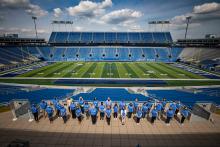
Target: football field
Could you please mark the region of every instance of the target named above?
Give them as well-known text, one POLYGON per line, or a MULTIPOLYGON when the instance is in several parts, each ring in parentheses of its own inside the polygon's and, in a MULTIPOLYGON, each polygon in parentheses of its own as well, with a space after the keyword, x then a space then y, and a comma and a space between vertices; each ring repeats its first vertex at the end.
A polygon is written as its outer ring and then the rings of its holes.
POLYGON ((148 78, 169 79, 201 79, 206 78, 189 72, 188 72, 181 69, 165 63, 145 62, 57 62, 29 72, 18 76, 21 77, 34 77, 67 78, 148 78))

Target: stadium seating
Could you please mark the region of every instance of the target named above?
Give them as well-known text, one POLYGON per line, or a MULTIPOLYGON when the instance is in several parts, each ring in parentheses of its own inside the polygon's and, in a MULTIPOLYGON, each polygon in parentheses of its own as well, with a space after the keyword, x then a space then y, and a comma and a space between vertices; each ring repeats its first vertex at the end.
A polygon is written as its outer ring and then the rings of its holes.
POLYGON ((85 44, 94 43, 104 43, 109 44, 119 43, 124 44, 129 43, 133 44, 144 43, 163 43, 161 44, 168 43, 172 43, 172 38, 169 32, 52 32, 51 37, 50 35, 49 43, 81 43, 85 44))
POLYGON ((38 47, 44 58, 49 61, 151 61, 170 62, 176 61, 178 57, 178 53, 180 53, 180 49, 178 47, 178 51, 174 51, 172 51, 176 49, 164 48, 158 48, 136 47, 111 47, 107 46, 109 47, 59 47, 55 48, 47 47, 38 47), (172 52, 175 54, 171 57, 172 52))

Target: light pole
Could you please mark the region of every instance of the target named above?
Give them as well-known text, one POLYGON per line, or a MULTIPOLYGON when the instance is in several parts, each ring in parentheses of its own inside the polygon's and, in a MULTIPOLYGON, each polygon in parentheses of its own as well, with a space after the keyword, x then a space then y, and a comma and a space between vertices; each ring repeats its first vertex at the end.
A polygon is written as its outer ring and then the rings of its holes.
POLYGON ((193 17, 190 16, 188 16, 186 17, 187 23, 185 34, 185 39, 186 39, 188 28, 190 19, 193 17))
POLYGON ((37 32, 36 23, 37 17, 33 16, 32 16, 32 18, 34 21, 35 28, 36 38, 38 38, 37 32))

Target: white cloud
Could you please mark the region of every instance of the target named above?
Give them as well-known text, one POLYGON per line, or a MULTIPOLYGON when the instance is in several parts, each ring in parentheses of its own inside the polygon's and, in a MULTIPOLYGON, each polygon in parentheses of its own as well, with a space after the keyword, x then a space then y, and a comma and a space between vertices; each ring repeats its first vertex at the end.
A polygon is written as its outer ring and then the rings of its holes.
POLYGON ((102 18, 100 19, 106 23, 114 24, 118 24, 125 23, 125 24, 133 22, 134 20, 142 16, 143 14, 139 11, 137 11, 129 9, 123 9, 119 10, 116 10, 109 13, 101 17, 102 18))
POLYGON ((220 11, 220 4, 215 2, 211 3, 207 3, 200 5, 194 7, 193 9, 193 13, 198 14, 207 13, 211 13, 216 11, 220 11))
POLYGON ((87 0, 88 1, 80 1, 80 2, 77 6, 71 7, 66 8, 67 11, 69 15, 74 16, 91 17, 89 18, 96 16, 100 16, 98 15, 104 14, 105 10, 105 8, 113 6, 112 5, 112 1, 110 0, 105 0, 102 2, 100 2, 98 3, 87 0))
POLYGON ((53 9, 53 10, 55 18, 56 17, 60 17, 63 12, 62 11, 60 8, 57 8, 53 9))
POLYGON ((48 12, 40 8, 40 6, 31 4, 29 4, 29 8, 28 8, 24 11, 31 15, 40 17, 44 16, 48 14, 48 12))
POLYGON ((24 10, 27 14, 36 16, 41 17, 47 15, 48 13, 47 11, 42 9, 39 5, 32 4, 29 0, 0 0, 0 8, 3 9, 24 9, 24 10))
POLYGON ((171 25, 172 25, 176 28, 183 28, 182 26, 186 24, 186 18, 187 16, 191 16, 192 17, 190 21, 191 25, 189 26, 194 27, 192 26, 196 27, 201 23, 205 21, 216 20, 216 19, 220 19, 220 4, 218 3, 206 3, 201 5, 196 6, 195 5, 192 11, 193 12, 191 12, 177 16, 173 17, 170 21, 171 21, 171 25))
POLYGON ((74 26, 73 29, 73 31, 83 31, 85 29, 82 27, 78 26, 74 26))

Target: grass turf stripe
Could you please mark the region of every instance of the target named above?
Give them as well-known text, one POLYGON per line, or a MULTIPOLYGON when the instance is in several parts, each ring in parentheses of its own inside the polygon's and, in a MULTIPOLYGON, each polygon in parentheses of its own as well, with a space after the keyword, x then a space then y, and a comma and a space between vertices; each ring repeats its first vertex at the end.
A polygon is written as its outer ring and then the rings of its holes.
POLYGON ((91 77, 91 72, 92 74, 95 69, 97 65, 97 63, 93 63, 89 68, 82 76, 82 77, 87 78, 91 77))
POLYGON ((123 65, 127 71, 127 72, 131 78, 138 78, 139 77, 132 69, 128 64, 129 63, 123 63, 123 65))

